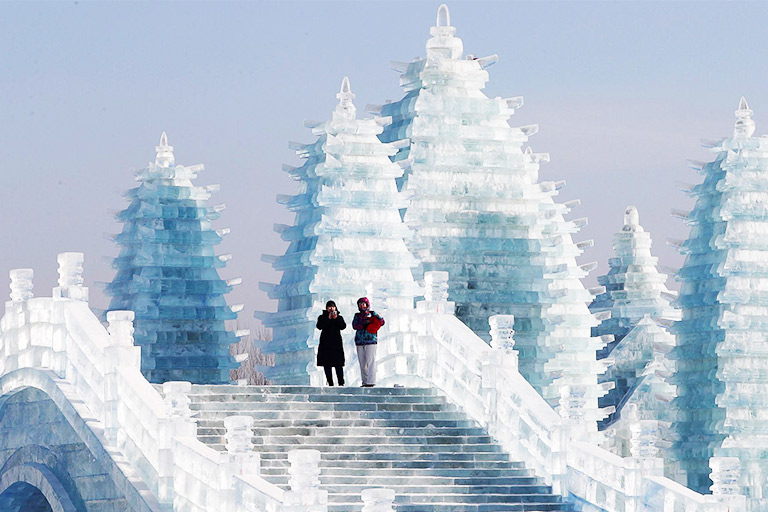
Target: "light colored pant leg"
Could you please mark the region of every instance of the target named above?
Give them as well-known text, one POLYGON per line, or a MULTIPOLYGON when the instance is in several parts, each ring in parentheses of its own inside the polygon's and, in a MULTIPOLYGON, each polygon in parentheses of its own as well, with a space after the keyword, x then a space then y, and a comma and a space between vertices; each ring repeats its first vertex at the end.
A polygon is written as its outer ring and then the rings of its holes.
POLYGON ((375 384, 376 380, 376 344, 369 345, 360 345, 356 346, 361 372, 362 385, 371 384, 375 384))

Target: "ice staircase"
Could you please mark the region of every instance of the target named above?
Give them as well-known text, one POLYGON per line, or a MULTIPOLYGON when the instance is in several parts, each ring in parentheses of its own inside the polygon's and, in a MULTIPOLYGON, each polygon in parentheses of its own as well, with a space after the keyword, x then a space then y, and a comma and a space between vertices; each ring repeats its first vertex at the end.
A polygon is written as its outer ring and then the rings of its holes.
POLYGON ((361 491, 366 488, 387 487, 395 490, 397 512, 573 511, 573 505, 565 502, 520 462, 512 461, 482 428, 434 389, 394 387, 384 388, 277 386, 192 386, 190 406, 196 413, 198 439, 217 450, 225 451, 224 418, 231 415, 251 415, 254 419, 254 442, 261 458, 262 478, 288 490, 288 451, 299 447, 321 451, 321 488, 328 491, 329 512, 350 512, 362 510, 361 491))

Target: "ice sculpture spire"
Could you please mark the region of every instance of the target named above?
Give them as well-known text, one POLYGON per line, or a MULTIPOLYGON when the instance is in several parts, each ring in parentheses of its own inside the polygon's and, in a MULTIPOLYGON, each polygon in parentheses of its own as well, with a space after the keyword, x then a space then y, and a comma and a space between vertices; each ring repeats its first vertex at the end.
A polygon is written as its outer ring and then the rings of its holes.
POLYGON ((124 226, 116 241, 122 250, 112 265, 117 269, 116 275, 105 291, 112 296, 109 310, 133 310, 135 314, 135 343, 142 348, 141 370, 150 382, 160 383, 171 380, 185 380, 201 384, 229 382, 229 370, 238 366, 230 355, 229 346, 237 341, 237 335, 226 329, 223 321, 236 318, 236 313, 242 306, 227 306, 224 296, 238 280, 223 282, 216 269, 224 266, 229 256, 215 256, 213 248, 229 230, 213 230, 210 223, 219 217, 220 208, 208 208, 205 203, 217 186, 197 187, 191 184, 203 165, 177 166, 167 135, 163 132, 156 150, 156 161, 137 173, 138 187, 127 192, 131 204, 117 216, 124 226))
POLYGON ((743 97, 736 112, 737 121, 733 136, 708 145, 716 155, 714 161, 699 166, 704 181, 690 191, 697 201, 687 219, 691 233, 680 249, 686 258, 678 274, 681 285, 679 303, 683 318, 672 327, 677 343, 671 354, 677 366, 672 383, 678 386, 678 396, 673 402, 680 415, 676 425, 680 439, 675 443, 673 453, 678 465, 680 480, 686 473, 688 486, 705 493, 710 485, 708 459, 712 456, 739 457, 743 469, 742 490, 755 501, 753 510, 764 510, 768 504, 768 459, 765 454, 765 440, 768 436, 768 416, 765 411, 768 392, 768 349, 768 325, 765 320, 768 315, 768 262, 768 136, 753 137, 754 125, 748 105, 743 97))
POLYGON ((159 144, 156 148, 156 156, 155 163, 157 166, 166 168, 174 165, 175 161, 175 157, 173 151, 173 147, 168 144, 168 140, 166 132, 162 132, 159 144))
MULTIPOLYGON (((667 276, 658 272, 656 266, 658 258, 651 256, 651 235, 644 230, 639 221, 639 212, 635 206, 627 206, 624 215, 624 224, 621 230, 614 235, 613 246, 616 257, 609 259, 609 270, 606 275, 598 277, 598 283, 603 287, 588 308, 594 313, 610 312, 610 318, 603 319, 599 325, 592 329, 592 335, 601 337, 608 342, 606 347, 598 351, 597 356, 599 360, 610 355, 615 347, 621 346, 622 340, 646 315, 656 320, 675 320, 679 318, 679 312, 670 305, 670 299, 674 296, 665 286, 667 276)), ((616 386, 598 401, 602 407, 619 407, 628 389, 626 382, 620 382, 610 370, 599 380, 603 382, 613 382, 616 386)), ((640 353, 646 354, 641 360, 643 364, 647 363, 653 355, 652 347, 645 347, 640 353)), ((601 424, 602 428, 608 425, 616 418, 613 413, 601 424)))
MULTIPOLYGON (((378 296, 373 309, 413 309, 413 298, 421 293, 410 270, 418 264, 406 247, 404 239, 409 233, 398 212, 406 203, 394 180, 402 175, 402 169, 389 160, 398 150, 392 145, 383 143, 376 137, 382 130, 380 119, 356 119, 349 79, 345 77, 337 97, 339 101, 329 122, 308 123, 317 139, 313 144, 292 144, 299 156, 307 160, 300 168, 286 166, 285 170, 301 183, 301 193, 295 196, 279 196, 277 200, 296 213, 294 226, 275 226, 277 230, 290 245, 283 256, 266 256, 262 258, 283 273, 279 285, 262 283, 260 287, 279 303, 277 313, 256 313, 273 332, 273 341, 264 344, 263 351, 275 354, 275 366, 262 368, 266 378, 281 384, 321 384, 322 374, 315 365, 315 349, 320 338, 314 322, 329 300, 334 300, 349 326, 355 311, 357 298, 368 294, 372 287, 378 296)), ((354 383, 354 331, 350 328, 342 332, 347 357, 348 383, 354 383)))
POLYGON ((591 328, 597 324, 586 305, 592 298, 579 280, 588 273, 575 259, 590 242, 575 244, 571 237, 585 221, 565 221, 564 217, 577 202, 565 206, 552 200, 563 183, 538 183, 539 164, 549 157, 526 148, 527 138, 538 130, 535 125, 513 128, 507 124, 510 117, 523 103, 522 98, 488 98, 482 91, 489 78, 486 68, 497 60, 495 55, 483 58, 463 57, 463 43, 450 23, 448 8, 443 5, 438 10, 436 26, 431 27, 425 57, 409 63, 392 63, 401 74, 404 99, 381 106, 380 115, 394 119, 379 137, 386 142, 400 141, 403 147, 393 159, 406 169, 400 187, 412 197, 403 219, 416 232, 408 246, 421 262, 418 279, 423 271, 448 271, 450 300, 457 302, 457 316, 484 339, 488 340, 488 318, 495 314, 511 314, 515 316, 516 348, 520 350, 520 371, 552 405, 558 405, 562 388, 577 389, 587 397, 587 416, 596 430, 596 421, 605 416, 597 408, 597 397, 606 392, 598 386, 597 375, 604 369, 593 357, 602 342, 591 337, 591 328))

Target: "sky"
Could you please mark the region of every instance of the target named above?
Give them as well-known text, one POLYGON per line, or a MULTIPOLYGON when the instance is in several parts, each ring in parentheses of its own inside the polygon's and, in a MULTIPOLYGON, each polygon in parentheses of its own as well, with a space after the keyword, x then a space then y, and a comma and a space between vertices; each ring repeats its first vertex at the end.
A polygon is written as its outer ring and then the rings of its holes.
MULTIPOLYGON (((0 275, 14 268, 34 268, 36 296, 49 296, 56 283, 56 253, 67 251, 85 252, 85 284, 91 288, 91 307, 105 309, 109 302, 98 287, 115 276, 110 264, 119 251, 111 237, 123 229, 113 216, 129 204, 122 194, 136 184, 133 173, 151 161, 162 130, 167 132, 179 165, 205 164, 196 185, 221 184, 209 203, 228 205, 214 227, 232 229, 216 252, 234 257, 220 273, 223 279, 244 278, 228 298, 229 304, 245 304, 241 322, 251 326, 253 310, 274 311, 277 305, 258 289, 258 282, 278 282, 280 275, 260 260, 262 254, 282 254, 287 246, 272 229, 274 223, 291 224, 294 217, 274 200, 277 194, 295 194, 298 186, 281 170, 282 164, 301 165, 287 142, 314 140, 304 121, 330 118, 342 78, 348 75, 361 116, 365 106, 401 98, 397 74, 388 63, 422 56, 440 1, 91 2, 0 2, 0 275)), ((584 284, 591 287, 608 268, 613 234, 621 228, 626 205, 638 206, 641 224, 651 233, 660 265, 676 270, 684 260, 665 240, 687 238, 689 227, 669 214, 671 209, 689 210, 694 202, 676 187, 676 182, 699 183, 701 177, 687 166, 686 160, 711 161, 714 156, 699 141, 730 136, 740 96, 745 96, 754 112, 758 135, 768 131, 768 47, 765 43, 768 2, 515 2, 449 1, 451 20, 467 52, 480 56, 498 54, 500 61, 489 69, 488 97, 525 96, 525 105, 509 121, 513 126, 539 124, 539 132, 529 140, 534 151, 550 153, 551 162, 541 166, 541 181, 566 180, 557 201, 582 200, 569 218, 588 217, 589 223, 574 239, 595 241, 578 263, 599 262, 584 284)))

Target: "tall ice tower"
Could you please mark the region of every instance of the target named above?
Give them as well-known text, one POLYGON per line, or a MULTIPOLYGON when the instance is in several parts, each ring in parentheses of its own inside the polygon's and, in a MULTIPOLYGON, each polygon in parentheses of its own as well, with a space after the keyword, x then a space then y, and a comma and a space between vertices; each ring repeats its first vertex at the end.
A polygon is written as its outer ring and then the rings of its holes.
POLYGON ((275 366, 260 368, 268 379, 280 384, 322 384, 322 373, 315 365, 315 350, 319 341, 319 332, 315 327, 315 321, 329 299, 335 301, 348 326, 342 333, 351 377, 355 376, 355 351, 351 324, 357 299, 372 292, 380 301, 372 304, 373 310, 390 309, 412 309, 414 297, 421 293, 411 274, 417 263, 403 241, 409 232, 399 216, 399 209, 406 207, 406 200, 398 190, 395 181, 404 171, 389 158, 397 152, 397 144, 384 144, 377 138, 388 119, 358 119, 349 81, 345 76, 338 96, 339 102, 329 122, 307 122, 317 140, 313 143, 291 145, 306 162, 300 167, 284 166, 285 170, 301 184, 296 196, 278 196, 278 201, 296 213, 294 226, 277 225, 275 230, 290 244, 284 255, 262 257, 283 273, 279 284, 262 283, 260 287, 279 303, 276 313, 257 312, 256 316, 273 329, 273 340, 264 344, 263 351, 275 354, 275 366))
POLYGON ((202 384, 217 384, 230 382, 230 370, 238 366, 230 354, 230 345, 237 342, 237 337, 248 332, 233 333, 225 327, 225 320, 235 319, 242 306, 228 306, 224 296, 241 280, 222 281, 217 270, 225 266, 229 255, 215 256, 214 247, 229 230, 214 230, 210 224, 218 218, 224 205, 210 207, 205 204, 218 185, 199 187, 191 184, 204 165, 183 166, 175 164, 173 149, 163 132, 158 146, 156 160, 137 173, 138 187, 126 192, 131 204, 117 216, 123 224, 123 231, 115 239, 121 250, 113 265, 117 270, 116 276, 105 290, 112 297, 109 310, 133 310, 135 314, 135 344, 141 346, 141 370, 150 382, 159 383, 171 380, 184 380, 202 384))
POLYGON ((691 233, 680 249, 686 258, 678 276, 682 286, 678 304, 682 310, 682 320, 673 326, 678 341, 671 354, 678 367, 672 381, 678 388, 678 396, 672 403, 679 411, 677 427, 680 440, 675 443, 673 454, 682 472, 686 473, 688 486, 699 492, 707 492, 710 486, 710 456, 738 457, 741 465, 741 488, 755 503, 754 511, 768 508, 768 339, 768 136, 754 137, 755 124, 746 101, 742 98, 735 113, 737 118, 732 137, 707 144, 716 155, 714 162, 697 165, 704 181, 689 190, 697 200, 687 220, 691 233))
POLYGON ((507 121, 523 103, 523 98, 488 98, 482 91, 489 78, 486 68, 497 60, 495 56, 480 58, 463 54, 463 41, 455 35, 447 6, 441 5, 426 48, 426 58, 418 58, 409 63, 395 63, 405 95, 401 100, 381 106, 380 115, 394 119, 380 137, 384 142, 408 141, 393 158, 406 169, 400 185, 411 201, 403 219, 415 233, 408 246, 421 263, 417 278, 425 271, 449 271, 449 298, 457 304, 457 316, 480 336, 488 340, 488 317, 497 314, 514 314, 515 348, 519 351, 521 372, 552 405, 557 405, 564 394, 579 393, 587 421, 595 422, 606 415, 598 410, 597 399, 606 392, 596 382, 604 367, 595 360, 595 353, 604 343, 590 334, 597 322, 586 307, 592 297, 580 281, 589 269, 576 264, 576 259, 591 242, 574 243, 572 237, 586 220, 567 221, 563 218, 577 202, 561 205, 552 200, 564 183, 538 182, 539 164, 550 160, 547 154, 535 153, 526 145, 529 136, 537 132, 537 125, 512 128, 507 121))

